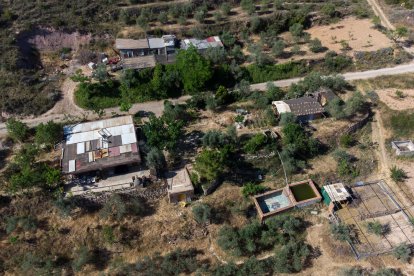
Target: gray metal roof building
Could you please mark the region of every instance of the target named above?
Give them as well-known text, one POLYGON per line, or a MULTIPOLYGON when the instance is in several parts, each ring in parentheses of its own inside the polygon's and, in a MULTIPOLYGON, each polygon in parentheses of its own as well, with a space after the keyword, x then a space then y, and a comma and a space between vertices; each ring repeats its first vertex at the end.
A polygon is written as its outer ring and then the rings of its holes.
POLYGON ((117 166, 141 162, 134 124, 131 116, 123 116, 109 119, 72 125, 68 125, 64 127, 64 131, 65 141, 62 148, 61 161, 62 172, 65 174, 76 174, 100 170, 117 166))

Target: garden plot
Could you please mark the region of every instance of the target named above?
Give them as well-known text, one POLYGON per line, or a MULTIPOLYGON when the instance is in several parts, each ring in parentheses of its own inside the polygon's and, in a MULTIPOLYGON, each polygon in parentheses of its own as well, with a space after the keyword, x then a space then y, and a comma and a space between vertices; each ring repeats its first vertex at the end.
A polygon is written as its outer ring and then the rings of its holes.
POLYGON ((345 41, 350 47, 349 53, 353 54, 354 52, 361 51, 375 51, 384 48, 391 47, 393 44, 391 40, 384 34, 373 28, 373 25, 369 19, 365 19, 361 20, 350 17, 340 21, 340 22, 326 26, 319 26, 311 28, 307 31, 311 36, 313 38, 318 38, 323 43, 321 44, 331 50, 338 52, 342 51, 343 46, 341 41, 345 41))
POLYGON ((394 110, 398 110, 400 111, 410 109, 414 109, 414 89, 382 89, 384 90, 380 90, 376 91, 381 101, 387 105, 390 109, 394 110))
POLYGON ((362 186, 357 186, 352 188, 354 198, 352 203, 344 205, 336 213, 341 222, 346 224, 353 228, 357 234, 357 242, 353 242, 353 246, 359 256, 364 257, 376 255, 392 251, 394 248, 402 243, 410 244, 414 243, 414 229, 408 218, 412 216, 412 206, 405 206, 400 203, 398 197, 387 185, 384 181, 379 181, 366 184, 362 186), (388 229, 384 235, 378 236, 367 231, 366 223, 376 221, 386 225, 388 229))

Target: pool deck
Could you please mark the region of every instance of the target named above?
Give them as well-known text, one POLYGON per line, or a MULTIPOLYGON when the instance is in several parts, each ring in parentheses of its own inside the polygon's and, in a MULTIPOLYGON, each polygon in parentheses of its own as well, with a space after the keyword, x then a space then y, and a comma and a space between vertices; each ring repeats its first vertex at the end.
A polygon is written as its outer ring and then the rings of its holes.
POLYGON ((280 189, 268 191, 268 192, 254 196, 253 199, 256 208, 261 222, 268 218, 285 211, 296 207, 300 208, 320 202, 322 198, 314 183, 311 179, 308 179, 303 181, 292 183, 285 187, 280 189), (276 209, 269 212, 265 212, 260 205, 260 201, 265 200, 262 198, 274 194, 276 197, 280 192, 287 197, 289 201, 289 205, 285 207, 276 209), (307 183, 312 189, 315 195, 315 197, 300 201, 297 201, 290 188, 298 185, 302 185, 307 183))
POLYGON ((260 218, 260 221, 262 221, 269 217, 273 216, 278 213, 288 210, 294 207, 294 206, 289 195, 287 195, 285 189, 287 188, 283 188, 276 190, 272 190, 267 192, 253 197, 254 202, 260 218), (260 198, 274 194, 279 194, 280 192, 287 196, 289 203, 290 204, 285 207, 276 209, 276 210, 268 212, 264 212, 259 202, 260 198))

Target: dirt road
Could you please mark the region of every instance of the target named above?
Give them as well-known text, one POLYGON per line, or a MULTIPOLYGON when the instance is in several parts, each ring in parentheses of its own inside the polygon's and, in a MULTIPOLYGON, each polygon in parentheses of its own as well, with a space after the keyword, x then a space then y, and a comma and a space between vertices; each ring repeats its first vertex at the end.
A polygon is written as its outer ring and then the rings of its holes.
POLYGON ((378 112, 375 115, 374 120, 372 124, 372 142, 377 144, 378 148, 377 152, 379 164, 379 174, 378 172, 379 178, 384 179, 393 192, 397 197, 399 202, 404 206, 410 206, 412 205, 411 201, 408 197, 410 193, 403 191, 403 187, 401 187, 393 181, 390 177, 390 170, 394 164, 392 163, 390 158, 387 154, 387 151, 385 145, 386 141, 385 130, 381 116, 378 112))
POLYGON ((382 25, 388 29, 393 30, 395 30, 396 29, 394 25, 390 22, 386 15, 377 1, 378 0, 367 0, 368 3, 372 8, 375 14, 380 18, 381 22, 382 25))
MULTIPOLYGON (((340 74, 338 74, 342 76, 348 81, 352 80, 365 79, 375 78, 381 76, 391 75, 395 75, 414 72, 414 62, 408 63, 410 64, 399 65, 395 67, 385 68, 374 70, 355 72, 340 74)), ((274 85, 280 87, 286 87, 303 79, 304 78, 291 78, 293 79, 282 80, 273 82, 274 85)), ((251 85, 251 90, 258 90, 262 91, 266 90, 267 83, 260 83, 251 85)))

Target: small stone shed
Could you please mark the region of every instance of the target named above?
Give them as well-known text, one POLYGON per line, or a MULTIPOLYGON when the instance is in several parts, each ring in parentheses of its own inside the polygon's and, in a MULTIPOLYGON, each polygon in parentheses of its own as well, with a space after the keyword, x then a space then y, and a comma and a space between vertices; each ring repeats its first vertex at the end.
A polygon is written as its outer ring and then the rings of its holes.
POLYGON ((171 203, 186 202, 190 202, 194 194, 194 188, 191 181, 187 168, 184 169, 167 173, 167 182, 168 186, 167 189, 169 201, 171 203))
POLYGON ((393 150, 394 148, 396 152, 396 155, 401 156, 410 156, 414 155, 414 143, 410 140, 406 140, 408 141, 393 141, 391 142, 393 150))

